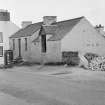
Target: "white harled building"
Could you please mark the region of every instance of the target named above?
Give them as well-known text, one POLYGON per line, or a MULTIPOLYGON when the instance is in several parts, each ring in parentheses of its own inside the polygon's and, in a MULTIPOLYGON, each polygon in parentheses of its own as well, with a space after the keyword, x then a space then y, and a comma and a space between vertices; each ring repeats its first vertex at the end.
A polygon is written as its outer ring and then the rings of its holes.
POLYGON ((3 64, 4 62, 4 51, 9 49, 9 37, 14 33, 20 29, 17 25, 10 21, 10 13, 6 10, 0 10, 0 64, 3 64))

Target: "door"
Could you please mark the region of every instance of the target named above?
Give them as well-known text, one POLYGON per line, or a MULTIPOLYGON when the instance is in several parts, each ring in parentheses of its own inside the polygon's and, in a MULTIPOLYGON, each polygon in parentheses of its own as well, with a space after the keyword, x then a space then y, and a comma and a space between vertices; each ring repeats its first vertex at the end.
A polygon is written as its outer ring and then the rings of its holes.
POLYGON ((46 53, 46 35, 41 35, 41 42, 42 52, 45 53, 46 53))
POLYGON ((21 57, 21 39, 18 39, 18 47, 19 53, 19 57, 21 57))

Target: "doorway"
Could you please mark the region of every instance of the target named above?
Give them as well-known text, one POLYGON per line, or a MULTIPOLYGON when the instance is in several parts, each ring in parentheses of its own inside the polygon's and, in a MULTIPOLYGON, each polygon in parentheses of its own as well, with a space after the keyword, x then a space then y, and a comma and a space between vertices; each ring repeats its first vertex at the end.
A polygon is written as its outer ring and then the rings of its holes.
POLYGON ((41 35, 41 40, 42 52, 45 53, 46 53, 46 35, 41 35))
POLYGON ((18 45, 19 53, 19 57, 21 57, 21 39, 18 39, 18 45))

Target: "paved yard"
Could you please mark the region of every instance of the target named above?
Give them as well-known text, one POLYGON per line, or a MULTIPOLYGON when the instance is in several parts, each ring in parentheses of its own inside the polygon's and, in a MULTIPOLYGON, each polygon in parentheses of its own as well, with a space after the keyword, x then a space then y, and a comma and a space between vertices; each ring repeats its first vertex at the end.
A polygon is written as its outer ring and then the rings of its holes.
POLYGON ((84 70, 79 68, 72 68, 68 67, 66 68, 62 66, 47 66, 43 67, 37 66, 33 66, 31 67, 15 67, 11 69, 8 69, 4 70, 0 69, 0 105, 105 105, 105 72, 95 71, 84 70))

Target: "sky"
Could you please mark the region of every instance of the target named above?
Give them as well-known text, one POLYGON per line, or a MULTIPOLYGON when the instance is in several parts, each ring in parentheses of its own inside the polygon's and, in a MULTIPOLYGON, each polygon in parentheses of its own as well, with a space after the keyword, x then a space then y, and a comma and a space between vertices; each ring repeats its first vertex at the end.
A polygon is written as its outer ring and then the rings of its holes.
POLYGON ((45 16, 57 16, 57 19, 58 21, 71 19, 74 18, 84 16, 94 25, 99 24, 103 24, 101 25, 105 26, 105 0, 0 0, 0 9, 4 9, 8 10, 11 14, 11 21, 12 21, 16 24, 20 26, 22 21, 32 21, 33 23, 37 22, 42 21, 44 15, 45 16))

